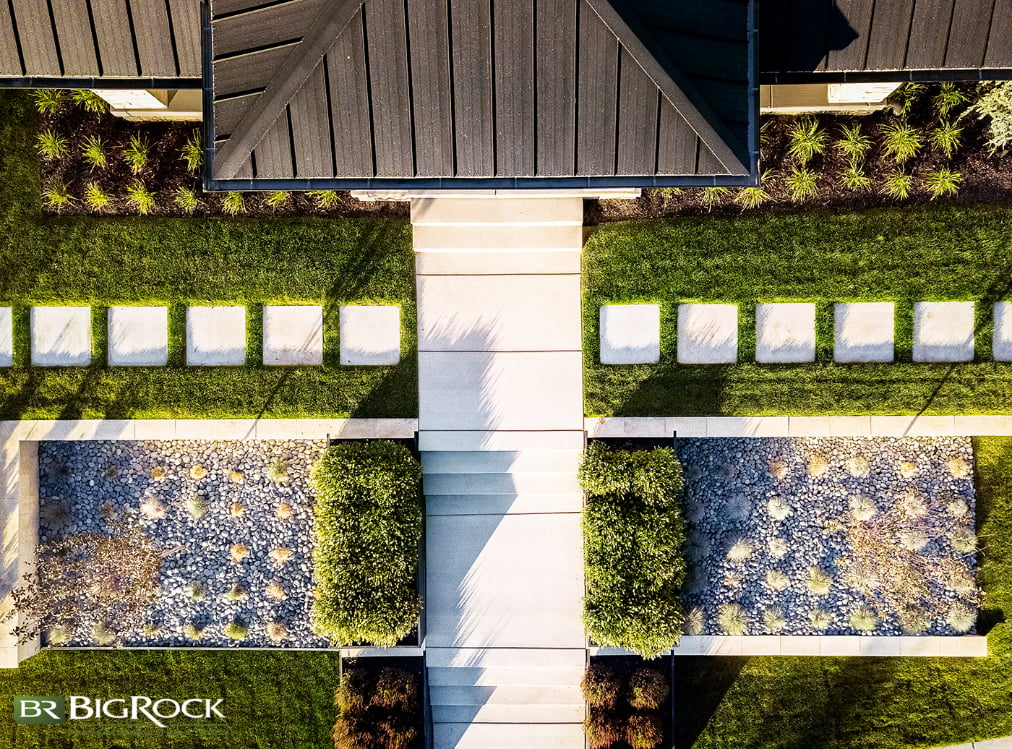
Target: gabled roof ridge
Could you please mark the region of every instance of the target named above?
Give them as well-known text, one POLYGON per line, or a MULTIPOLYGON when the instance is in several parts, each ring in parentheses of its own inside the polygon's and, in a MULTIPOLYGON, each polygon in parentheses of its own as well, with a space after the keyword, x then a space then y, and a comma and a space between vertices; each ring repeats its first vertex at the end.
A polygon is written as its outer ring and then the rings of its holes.
POLYGON ((676 65, 664 55, 656 44, 657 53, 651 51, 642 40, 653 35, 636 20, 636 15, 623 0, 584 0, 614 35, 668 101, 694 131, 719 162, 732 174, 750 172, 749 165, 738 155, 749 153, 712 110, 684 75, 680 74, 676 65))
POLYGON ((284 110, 288 103, 301 88, 327 52, 364 4, 364 0, 330 0, 323 4, 308 32, 297 45, 238 123, 214 159, 214 179, 227 179, 234 178, 255 148, 284 110))

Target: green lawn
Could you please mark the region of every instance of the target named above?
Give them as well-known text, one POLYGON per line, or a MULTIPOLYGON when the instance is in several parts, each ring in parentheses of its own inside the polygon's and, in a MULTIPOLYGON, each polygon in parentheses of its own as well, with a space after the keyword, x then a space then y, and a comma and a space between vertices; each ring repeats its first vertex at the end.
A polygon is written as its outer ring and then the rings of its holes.
POLYGON ((41 216, 38 161, 35 155, 35 113, 26 93, 0 91, 0 300, 0 305, 14 306, 18 366, 0 373, 0 418, 51 418, 367 416, 413 416, 416 412, 415 323, 413 269, 410 226, 405 219, 366 218, 333 220, 246 219, 66 218, 41 216), (183 367, 185 303, 250 304, 249 361, 259 362, 258 305, 266 303, 323 303, 327 321, 325 367, 277 370, 260 366, 199 370, 183 367), (105 368, 100 360, 105 306, 138 303, 172 304, 170 367, 154 369, 105 368), (27 367, 28 306, 48 303, 94 305, 97 363, 89 368, 33 369, 27 367), (402 364, 395 367, 342 367, 338 366, 337 306, 363 301, 402 305, 402 364))
POLYGON ((1012 623, 1002 620, 1012 616, 1012 457, 1012 438, 979 438, 975 440, 978 491, 977 526, 985 550, 978 578, 986 594, 982 621, 994 623, 989 635, 990 656, 985 659, 855 658, 676 658, 676 704, 682 749, 738 749, 750 746, 765 749, 891 749, 940 746, 1012 734, 1012 623))
POLYGON ((325 653, 247 652, 44 652, 23 663, 17 671, 0 671, 0 688, 6 708, 0 711, 0 745, 14 749, 308 749, 334 747, 330 736, 335 718, 333 699, 339 680, 339 656, 325 653), (54 726, 15 725, 10 707, 12 696, 67 696, 74 694, 104 698, 142 695, 180 699, 195 697, 223 699, 220 709, 226 717, 227 729, 217 728, 203 732, 198 729, 149 730, 146 723, 123 722, 108 728, 86 728, 83 722, 54 726))
POLYGON ((856 212, 811 212, 770 216, 709 217, 601 225, 593 230, 585 247, 585 301, 586 411, 592 415, 744 415, 857 413, 1012 413, 1012 365, 991 363, 991 302, 1012 298, 1012 213, 1008 206, 933 206, 856 212), (979 362, 960 365, 911 364, 913 303, 927 300, 972 300, 978 302, 976 346, 979 362), (897 362, 892 364, 835 365, 832 361, 832 303, 839 301, 895 301, 897 362), (739 364, 732 366, 679 366, 675 360, 675 318, 677 303, 697 301, 739 304, 739 364), (657 365, 609 366, 598 364, 598 308, 602 303, 647 302, 662 304, 661 362, 657 365), (775 301, 805 301, 817 304, 817 362, 811 365, 755 365, 754 304, 775 301))

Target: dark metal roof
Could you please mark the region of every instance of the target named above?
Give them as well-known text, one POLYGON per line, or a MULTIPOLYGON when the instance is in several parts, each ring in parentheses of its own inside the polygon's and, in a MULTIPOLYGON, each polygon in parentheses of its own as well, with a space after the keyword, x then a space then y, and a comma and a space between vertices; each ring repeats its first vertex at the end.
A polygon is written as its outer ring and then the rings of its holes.
POLYGON ((0 77, 24 79, 61 79, 85 80, 98 78, 119 79, 199 79, 201 75, 200 22, 200 0, 0 0, 0 77))
POLYGON ((890 80, 1006 77, 1012 69, 1012 0, 762 0, 759 6, 761 36, 759 66, 763 82, 800 80, 805 73, 811 80, 844 79, 841 74, 852 73, 854 79, 880 77, 890 80))
POLYGON ((297 0, 267 3, 262 0, 212 0, 211 36, 214 150, 209 183, 218 188, 345 186, 428 180, 430 185, 523 183, 580 179, 595 184, 642 184, 642 178, 742 182, 752 178, 755 107, 752 7, 748 0, 414 0, 297 0))

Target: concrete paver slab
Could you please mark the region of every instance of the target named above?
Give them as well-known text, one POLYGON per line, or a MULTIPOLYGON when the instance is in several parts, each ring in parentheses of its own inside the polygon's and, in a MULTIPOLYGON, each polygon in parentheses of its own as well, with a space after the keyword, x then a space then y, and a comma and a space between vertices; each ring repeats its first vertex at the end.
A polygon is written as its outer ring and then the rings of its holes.
POLYGON ((579 274, 560 275, 419 276, 417 280, 418 298, 418 342, 420 351, 532 351, 543 350, 578 351, 582 346, 580 304, 581 295, 579 274))
POLYGON ((287 305, 285 306, 264 306, 262 315, 263 325, 263 364, 271 366, 308 366, 321 365, 323 361, 323 307, 314 305, 287 305))
POLYGON ((186 333, 187 339, 186 362, 188 366, 241 366, 245 364, 246 354, 246 308, 242 306, 192 306, 187 308, 186 323, 186 333))
POLYGON ((834 321, 835 333, 834 356, 835 361, 843 363, 866 362, 888 362, 894 360, 894 327, 895 305, 890 302, 876 302, 872 303, 839 303, 834 306, 834 321))
POLYGON ((920 362, 959 362, 972 361, 974 357, 974 302, 920 302, 915 304, 914 321, 913 360, 920 362))
POLYGON ((395 306, 353 305, 340 307, 340 363, 346 365, 392 365, 400 362, 400 308, 395 306))
POLYGON ((575 352, 419 352, 419 378, 420 384, 419 425, 422 430, 582 430, 582 353, 575 352))
POLYGON ((993 305, 994 322, 993 345, 993 358, 998 361, 1012 361, 1012 302, 998 302, 993 305))
POLYGON ((146 306, 140 307, 123 306, 108 308, 108 365, 113 366, 165 366, 168 362, 168 308, 163 306, 146 306))
POLYGON ((461 252, 417 252, 415 256, 416 273, 420 275, 488 275, 505 274, 509 275, 558 273, 565 274, 578 274, 581 270, 581 252, 574 250, 542 253, 536 252, 497 252, 493 251, 460 253, 461 252))
POLYGON ((541 648, 574 648, 584 646, 584 634, 580 618, 584 588, 580 513, 573 514, 432 516, 427 518, 427 546, 429 550, 426 578, 427 610, 427 644, 434 647, 524 647, 536 642, 541 648))
POLYGON ((677 359, 680 364, 728 364, 737 362, 738 346, 738 309, 736 305, 716 304, 681 304, 678 308, 677 330, 677 359))
POLYGON ((583 749, 585 742, 582 723, 544 724, 510 724, 466 722, 462 723, 437 723, 434 727, 434 746, 439 748, 468 749, 516 749, 520 747, 536 747, 540 749, 583 749))
POLYGON ((655 304, 632 304, 630 305, 602 305, 599 312, 600 318, 600 360, 602 364, 637 364, 658 362, 660 357, 660 306, 655 304))
POLYGON ((815 305, 810 303, 776 303, 756 305, 756 361, 760 363, 799 363, 814 362, 816 353, 815 305))
POLYGON ((492 226, 464 227, 445 225, 422 224, 413 226, 413 244, 416 251, 452 251, 461 252, 499 250, 545 252, 580 250, 583 242, 583 230, 581 225, 538 225, 516 224, 492 226))
POLYGON ((12 308, 8 307, 0 307, 0 367, 9 367, 13 365, 13 323, 12 308))
POLYGON ((88 366, 91 362, 91 308, 84 306, 38 306, 31 309, 30 317, 31 337, 31 362, 33 366, 88 366))

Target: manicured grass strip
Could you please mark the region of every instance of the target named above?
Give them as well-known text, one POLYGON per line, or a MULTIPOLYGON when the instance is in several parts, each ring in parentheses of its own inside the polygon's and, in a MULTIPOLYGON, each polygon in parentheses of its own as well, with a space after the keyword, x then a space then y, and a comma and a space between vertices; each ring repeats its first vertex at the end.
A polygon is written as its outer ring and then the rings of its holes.
POLYGON ((0 305, 16 306, 16 367, 0 372, 0 418, 102 418, 263 416, 413 416, 417 413, 413 334, 404 336, 401 366, 390 368, 360 368, 336 366, 337 305, 364 302, 401 305, 404 330, 413 333, 415 322, 413 266, 410 227, 406 220, 368 217, 349 219, 263 219, 54 218, 41 216, 38 160, 35 156, 36 116, 26 93, 0 91, 0 268, 0 305), (103 368, 104 352, 85 370, 27 369, 28 324, 23 308, 36 304, 89 304, 96 307, 96 347, 104 345, 104 308, 115 304, 170 304, 170 368, 159 369, 103 368), (260 366, 259 304, 322 304, 335 313, 327 318, 328 355, 323 368, 280 370, 260 366), (249 304, 249 369, 183 369, 185 304, 249 304))
POLYGON ((1010 412, 1012 408, 1009 367, 989 363, 991 303, 1012 297, 1012 243, 1006 206, 932 206, 855 212, 814 212, 768 216, 709 217, 601 225, 591 236, 584 249, 586 408, 591 415, 648 415, 822 413, 1010 412), (934 300, 977 301, 977 364, 953 365, 911 365, 913 302, 934 300), (739 304, 739 360, 745 363, 732 367, 680 367, 675 360, 677 304, 688 302, 718 302, 739 304), (833 303, 847 301, 892 301, 896 303, 896 365, 836 365, 832 363, 833 303), (755 303, 776 302, 814 302, 817 306, 817 364, 774 366, 753 364, 755 303), (609 367, 598 363, 599 339, 598 309, 601 304, 636 302, 662 304, 661 362, 656 365, 609 367))
POLYGON ((339 658, 336 653, 232 652, 89 652, 44 652, 23 663, 18 670, 0 671, 0 698, 9 707, 0 714, 0 745, 14 749, 106 749, 129 746, 133 749, 200 749, 211 746, 223 749, 246 749, 260 747, 275 749, 304 749, 332 747, 331 732, 335 718, 334 693, 339 683, 339 658), (101 721, 120 725, 85 732, 83 721, 57 726, 15 725, 9 708, 13 695, 73 695, 107 698, 143 695, 180 699, 201 697, 224 700, 220 708, 227 718, 227 727, 223 732, 218 721, 205 733, 191 719, 179 719, 191 727, 171 731, 149 730, 131 721, 101 721))
POLYGON ((1009 708, 1009 695, 1012 690, 1012 624, 1001 619, 1012 618, 1012 438, 976 438, 975 442, 978 492, 978 530, 985 551, 978 576, 986 595, 981 618, 989 632, 990 656, 985 659, 913 658, 681 658, 675 659, 677 726, 681 734, 676 744, 701 749, 735 747, 892 749, 939 746, 1012 735, 1012 712, 1009 708))

